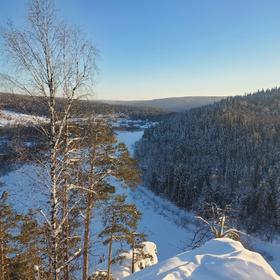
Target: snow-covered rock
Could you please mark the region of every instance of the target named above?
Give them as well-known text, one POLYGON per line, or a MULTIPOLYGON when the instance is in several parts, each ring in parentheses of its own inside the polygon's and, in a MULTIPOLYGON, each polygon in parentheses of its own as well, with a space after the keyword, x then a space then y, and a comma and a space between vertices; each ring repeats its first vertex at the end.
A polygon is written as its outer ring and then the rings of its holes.
MULTIPOLYGON (((147 256, 146 257, 139 260, 135 261, 135 272, 139 271, 148 267, 154 265, 158 262, 157 253, 157 248, 155 243, 147 241, 146 241, 142 243, 143 245, 143 254, 147 256)), ((121 254, 120 256, 122 257, 121 261, 112 264, 111 268, 112 276, 113 274, 113 279, 116 280, 122 279, 130 275, 131 273, 132 251, 132 250, 129 251, 121 254)), ((106 268, 107 266, 107 262, 104 262, 101 266, 100 264, 99 270, 92 274, 91 278, 89 279, 93 279, 95 280, 104 279, 101 277, 107 276, 106 268)))
POLYGON ((235 280, 252 279, 257 280, 280 279, 280 278, 260 254, 248 250, 243 247, 241 243, 227 238, 211 240, 201 247, 191 251, 185 252, 135 274, 125 279, 138 280, 179 280, 183 279, 202 280, 219 280, 230 279, 235 280))

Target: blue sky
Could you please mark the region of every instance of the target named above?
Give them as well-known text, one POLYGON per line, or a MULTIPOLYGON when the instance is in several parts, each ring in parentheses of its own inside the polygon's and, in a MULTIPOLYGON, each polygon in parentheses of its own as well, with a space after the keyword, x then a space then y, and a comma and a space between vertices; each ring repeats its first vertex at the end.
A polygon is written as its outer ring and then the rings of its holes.
MULTIPOLYGON (((215 95, 230 95, 241 94, 259 89, 280 85, 280 0, 274 0, 96 0, 57 0, 57 6, 61 17, 80 26, 101 52, 98 61, 100 72, 95 91, 96 98, 103 99, 147 99, 176 96, 215 95)), ((24 0, 1 1, 0 8, 0 21, 11 18, 17 23, 21 24, 26 3, 24 0)))

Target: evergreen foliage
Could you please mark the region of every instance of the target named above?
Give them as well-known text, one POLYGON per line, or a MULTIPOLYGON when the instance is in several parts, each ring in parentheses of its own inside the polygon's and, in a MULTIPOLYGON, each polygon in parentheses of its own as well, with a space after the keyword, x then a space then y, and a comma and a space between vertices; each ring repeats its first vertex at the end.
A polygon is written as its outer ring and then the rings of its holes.
POLYGON ((136 147, 136 153, 141 165, 144 183, 156 193, 162 194, 168 197, 178 205, 187 209, 201 212, 205 203, 215 203, 222 208, 229 204, 234 209, 238 210, 238 224, 244 226, 249 232, 262 231, 269 232, 269 236, 280 230, 279 224, 280 220, 279 214, 280 204, 279 190, 280 154, 280 88, 276 88, 269 90, 263 90, 253 94, 228 98, 212 105, 194 109, 174 116, 155 127, 146 130, 142 139, 136 147))
POLYGON ((111 268, 111 264, 119 260, 119 253, 117 257, 112 257, 112 247, 114 242, 124 243, 122 242, 130 243, 132 234, 134 233, 137 227, 138 222, 141 217, 141 213, 137 209, 135 205, 125 203, 125 196, 121 195, 116 195, 110 200, 108 204, 104 210, 103 220, 104 228, 100 234, 100 237, 104 238, 104 244, 108 246, 108 260, 107 258, 108 266, 107 275, 109 280, 111 274, 110 270, 111 268))

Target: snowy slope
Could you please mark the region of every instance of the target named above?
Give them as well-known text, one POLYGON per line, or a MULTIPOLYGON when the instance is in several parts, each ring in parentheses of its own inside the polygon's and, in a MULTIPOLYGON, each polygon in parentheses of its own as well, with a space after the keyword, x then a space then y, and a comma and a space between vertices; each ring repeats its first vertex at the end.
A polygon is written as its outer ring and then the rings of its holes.
POLYGON ((240 242, 225 238, 223 239, 217 239, 209 241, 203 246, 194 250, 183 253, 144 270, 126 279, 137 280, 179 280, 183 279, 202 280, 221 280, 228 279, 237 280, 250 279, 258 280, 280 279, 280 278, 273 270, 260 254, 248 250, 243 247, 240 242))
POLYGON ((141 131, 132 131, 134 132, 128 131, 117 131, 116 136, 117 134, 118 141, 121 142, 125 143, 131 155, 132 154, 133 156, 134 148, 134 144, 139 140, 142 138, 144 132, 143 130, 141 131))
MULTIPOLYGON (((143 186, 139 185, 135 190, 126 189, 122 190, 127 196, 128 202, 135 204, 142 214, 142 218, 139 225, 139 231, 144 232, 147 236, 147 240, 154 242, 157 246, 159 261, 169 258, 184 251, 188 245, 190 245, 193 235, 194 230, 193 223, 195 219, 194 215, 180 209, 166 199, 156 195, 150 190, 143 186), (172 236, 175 238, 170 238, 172 236)), ((133 147, 136 141, 137 141, 142 137, 143 131, 137 131, 135 132, 118 132, 117 135, 119 141, 126 144, 130 153, 133 153, 133 147)))
POLYGON ((42 122, 46 122, 46 118, 32 115, 20 113, 15 112, 7 110, 0 110, 0 127, 8 126, 27 125, 37 124, 42 122))

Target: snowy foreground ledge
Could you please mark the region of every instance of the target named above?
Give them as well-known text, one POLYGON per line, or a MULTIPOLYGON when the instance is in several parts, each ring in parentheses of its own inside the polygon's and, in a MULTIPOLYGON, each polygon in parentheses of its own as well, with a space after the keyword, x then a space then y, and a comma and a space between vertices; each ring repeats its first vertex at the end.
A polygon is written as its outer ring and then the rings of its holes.
POLYGON ((241 243, 227 238, 215 239, 208 242, 200 248, 180 254, 174 257, 143 270, 125 279, 138 280, 157 280, 161 279, 168 280, 190 279, 195 280, 219 280, 230 279, 234 280, 251 279, 257 280, 276 279, 280 279, 280 278, 260 254, 248 250, 243 247, 241 243))

